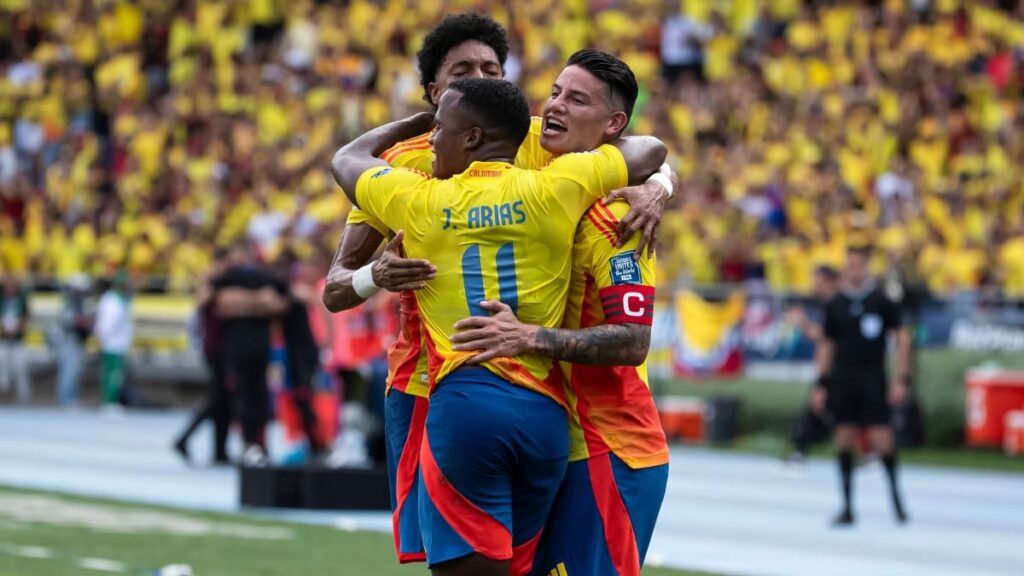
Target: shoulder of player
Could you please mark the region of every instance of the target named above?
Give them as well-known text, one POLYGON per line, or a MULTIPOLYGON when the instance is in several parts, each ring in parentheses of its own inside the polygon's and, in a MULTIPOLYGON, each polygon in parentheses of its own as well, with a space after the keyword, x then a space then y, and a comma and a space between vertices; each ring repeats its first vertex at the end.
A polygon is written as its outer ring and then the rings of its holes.
POLYGON ((392 166, 377 166, 367 170, 363 175, 364 177, 368 175, 370 179, 375 179, 387 176, 410 176, 417 177, 426 181, 433 180, 431 175, 412 167, 392 166))
POLYGON ((576 242, 589 244, 596 238, 604 238, 610 245, 615 246, 617 241, 617 228, 620 218, 609 206, 604 204, 602 200, 593 204, 584 215, 580 222, 576 242))
POLYGON ((393 146, 380 155, 381 159, 391 162, 400 156, 407 153, 414 152, 420 152, 430 150, 432 147, 429 140, 432 133, 428 132, 419 136, 403 141, 393 146))

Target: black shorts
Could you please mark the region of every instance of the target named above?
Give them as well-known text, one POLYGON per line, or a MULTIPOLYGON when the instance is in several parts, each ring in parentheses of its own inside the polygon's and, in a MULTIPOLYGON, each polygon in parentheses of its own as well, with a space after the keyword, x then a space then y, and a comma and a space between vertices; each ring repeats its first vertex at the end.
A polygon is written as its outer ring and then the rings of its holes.
POLYGON ((891 424, 890 406, 888 402, 887 383, 884 374, 866 374, 833 377, 829 387, 828 406, 836 425, 851 424, 861 426, 886 426, 891 424))

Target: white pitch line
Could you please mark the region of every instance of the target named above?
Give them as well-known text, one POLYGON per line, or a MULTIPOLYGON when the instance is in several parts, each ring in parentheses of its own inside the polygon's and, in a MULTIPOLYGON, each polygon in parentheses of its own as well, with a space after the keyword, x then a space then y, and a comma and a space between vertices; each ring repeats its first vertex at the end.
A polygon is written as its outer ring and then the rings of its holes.
POLYGON ((127 571, 127 566, 122 562, 99 558, 81 558, 77 560, 78 566, 87 569, 99 571, 122 573, 127 571))
POLYGON ((20 556, 28 558, 45 559, 53 558, 54 554, 51 550, 44 547, 34 546, 20 546, 16 548, 15 553, 20 556))

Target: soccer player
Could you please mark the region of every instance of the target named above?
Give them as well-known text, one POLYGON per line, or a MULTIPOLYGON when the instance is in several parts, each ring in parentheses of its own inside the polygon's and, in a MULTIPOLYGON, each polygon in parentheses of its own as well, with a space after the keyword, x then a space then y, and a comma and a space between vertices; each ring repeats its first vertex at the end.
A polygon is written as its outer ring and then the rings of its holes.
POLYGON ((563 475, 568 454, 566 398, 552 360, 531 354, 489 360, 474 368, 465 364, 475 354, 450 350, 454 323, 467 314, 487 315, 480 303, 489 297, 501 300, 528 322, 556 328, 564 313, 571 263, 570 245, 579 219, 594 201, 631 180, 640 183, 656 171, 665 158, 665 146, 653 138, 622 139, 589 153, 563 155, 541 171, 518 170, 511 164, 531 124, 527 104, 518 87, 498 80, 457 80, 441 97, 432 141, 435 149, 434 180, 414 171, 393 168, 374 156, 423 125, 422 115, 373 130, 339 151, 332 164, 336 180, 357 205, 395 230, 405 230, 405 244, 409 257, 430 257, 440 263, 437 276, 416 293, 427 332, 432 392, 421 449, 420 521, 428 563, 435 574, 526 574, 543 524, 563 475))
MULTIPOLYGON (((655 291, 655 258, 639 250, 636 236, 618 247, 614 230, 627 209, 625 202, 596 202, 579 223, 574 243, 572 281, 562 330, 520 323, 507 305, 492 301, 482 306, 496 315, 468 318, 455 325, 460 331, 452 337, 453 350, 482 352, 471 363, 528 353, 562 360, 570 409, 570 456, 566 475, 541 539, 533 572, 536 576, 586 574, 639 576, 667 484, 669 449, 647 381, 645 362, 649 347, 655 291)), ((630 67, 610 54, 586 48, 572 55, 555 83, 545 108, 540 143, 550 156, 593 149, 618 137, 628 124, 639 89, 630 67)))
MULTIPOLYGON (((324 303, 330 311, 340 311, 357 305, 381 288, 401 292, 401 332, 388 354, 389 375, 385 409, 385 429, 396 548, 400 562, 422 561, 424 556, 419 537, 416 494, 418 460, 416 435, 426 417, 427 373, 425 332, 421 326, 414 290, 421 288, 436 272, 430 261, 402 258, 401 251, 402 234, 392 237, 379 259, 369 262, 390 230, 382 223, 357 208, 351 212, 324 290, 324 303)), ((473 13, 448 16, 427 35, 417 56, 425 100, 433 105, 451 82, 461 78, 501 78, 508 51, 506 32, 490 18, 473 13)), ((624 237, 631 237, 634 231, 641 230, 640 249, 653 238, 665 199, 662 189, 656 183, 633 194, 623 191, 633 209, 616 230, 624 237)), ((430 174, 433 152, 428 132, 397 144, 382 154, 381 158, 398 167, 409 167, 430 174)), ((541 124, 536 118, 531 125, 530 135, 516 156, 516 166, 529 169, 541 168, 554 157, 540 145, 541 124)))
MULTIPOLYGON (((434 267, 426 260, 402 258, 400 251, 403 235, 394 235, 377 261, 370 261, 390 231, 385 224, 355 207, 351 212, 325 285, 323 300, 329 311, 336 312, 359 305, 381 288, 400 293, 400 329, 397 339, 388 351, 388 373, 385 403, 386 450, 393 517, 393 532, 398 560, 403 563, 425 560, 418 520, 418 450, 427 408, 427 354, 416 299, 411 290, 420 288, 434 275, 434 267)), ((506 33, 500 25, 487 16, 470 13, 448 16, 426 35, 417 59, 425 99, 433 108, 450 83, 460 78, 504 78, 503 68, 509 49, 506 33)), ((430 133, 425 129, 423 133, 395 145, 382 154, 381 158, 397 167, 413 168, 427 173, 431 171, 433 151, 429 141, 430 133)))
POLYGON ((840 291, 826 305, 822 339, 817 348, 818 383, 812 394, 812 406, 816 412, 823 413, 827 404, 835 422, 834 439, 842 482, 843 508, 833 521, 834 526, 847 526, 855 523, 851 502, 854 450, 858 428, 866 428, 871 446, 880 454, 888 477, 894 511, 898 522, 906 523, 907 515, 898 491, 896 451, 890 419, 890 404, 899 405, 906 400, 910 374, 910 335, 902 321, 898 307, 886 297, 873 280, 869 271, 870 249, 852 245, 848 252, 840 291), (895 335, 897 354, 897 378, 887 387, 886 354, 887 336, 891 334, 895 335))

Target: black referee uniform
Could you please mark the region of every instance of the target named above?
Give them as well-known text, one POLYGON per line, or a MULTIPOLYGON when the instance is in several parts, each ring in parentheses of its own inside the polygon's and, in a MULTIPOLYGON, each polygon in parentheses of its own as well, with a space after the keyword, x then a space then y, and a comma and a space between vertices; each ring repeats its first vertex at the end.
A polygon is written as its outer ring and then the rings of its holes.
POLYGON ((834 353, 828 387, 829 409, 836 424, 850 424, 862 427, 873 426, 886 426, 890 424, 890 411, 887 392, 886 354, 888 333, 902 326, 900 311, 876 286, 858 295, 841 291, 828 303, 825 310, 824 335, 834 343, 834 353))
MULTIPOLYGON (((843 289, 826 304, 823 330, 825 338, 832 343, 833 353, 831 369, 824 383, 827 389, 828 408, 837 427, 848 426, 859 428, 891 427, 886 364, 887 335, 903 326, 900 309, 876 286, 869 284, 862 290, 843 289)), ((851 503, 853 460, 852 450, 841 449, 838 455, 845 507, 836 520, 836 524, 849 524, 853 522, 851 503)), ((895 448, 889 453, 880 455, 888 476, 896 516, 901 523, 907 520, 897 487, 895 448)))

